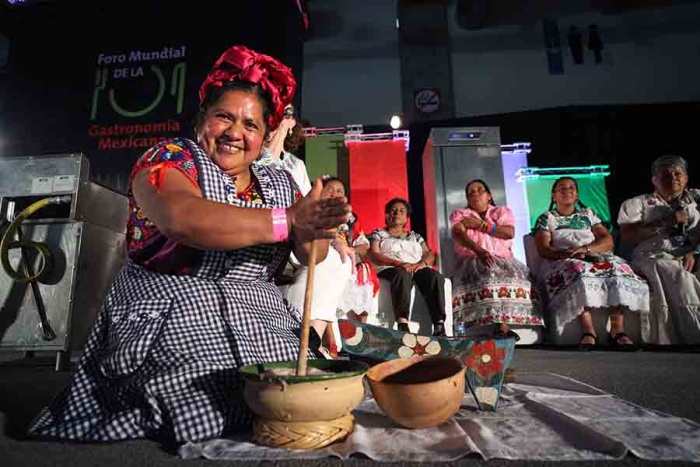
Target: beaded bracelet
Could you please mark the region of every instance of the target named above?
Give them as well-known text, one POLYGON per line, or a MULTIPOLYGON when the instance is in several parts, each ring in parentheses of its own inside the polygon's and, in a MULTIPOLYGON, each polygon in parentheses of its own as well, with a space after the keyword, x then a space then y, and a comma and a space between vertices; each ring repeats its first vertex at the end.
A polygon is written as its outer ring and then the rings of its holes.
POLYGON ((495 235, 497 227, 498 226, 494 223, 495 224, 491 224, 490 229, 490 235, 493 236, 495 235))

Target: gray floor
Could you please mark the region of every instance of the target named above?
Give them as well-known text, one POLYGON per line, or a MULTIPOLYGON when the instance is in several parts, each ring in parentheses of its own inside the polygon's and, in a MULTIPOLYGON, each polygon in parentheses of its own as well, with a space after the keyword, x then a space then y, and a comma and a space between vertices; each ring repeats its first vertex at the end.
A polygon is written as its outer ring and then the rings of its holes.
MULTIPOLYGON (((23 439, 26 426, 43 405, 49 402, 69 380, 69 373, 54 373, 52 361, 39 358, 32 362, 11 360, 5 355, 0 361, 0 466, 52 466, 56 467, 82 465, 149 466, 171 466, 177 464, 192 466, 210 466, 216 463, 207 460, 183 461, 154 442, 142 440, 106 444, 77 444, 58 442, 40 442, 23 439)), ((700 352, 647 351, 631 354, 606 351, 582 352, 570 350, 537 349, 517 348, 512 366, 518 372, 532 371, 557 373, 575 378, 643 406, 700 422, 700 352)), ((516 466, 547 465, 543 462, 492 461, 484 462, 477 458, 467 458, 453 465, 509 465, 516 466)), ((292 466, 322 466, 339 465, 342 461, 335 459, 314 462, 288 461, 274 463, 292 466)), ((643 462, 629 455, 625 460, 617 462, 597 462, 592 464, 621 466, 636 465, 659 465, 659 463, 643 462)), ((380 464, 366 459, 352 459, 342 465, 363 465, 380 464)), ((240 462, 240 465, 260 465, 252 462, 240 462)), ((565 465, 585 464, 573 462, 565 465)))

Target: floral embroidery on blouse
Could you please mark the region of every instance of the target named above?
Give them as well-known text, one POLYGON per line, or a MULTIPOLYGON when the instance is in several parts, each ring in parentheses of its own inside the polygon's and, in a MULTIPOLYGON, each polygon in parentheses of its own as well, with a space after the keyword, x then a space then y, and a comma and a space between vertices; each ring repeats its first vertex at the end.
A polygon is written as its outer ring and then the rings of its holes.
POLYGON ((265 166, 269 165, 279 170, 285 170, 291 173, 299 167, 301 162, 294 154, 284 151, 284 157, 277 160, 273 159, 272 155, 268 149, 265 147, 256 161, 259 164, 265 166))
POLYGON ((584 230, 591 230, 593 226, 601 223, 600 218, 589 208, 581 209, 577 207, 574 213, 566 216, 560 214, 554 209, 546 212, 538 217, 534 230, 539 230, 552 231, 561 229, 584 230))
POLYGON ((406 235, 402 237, 394 237, 385 229, 375 229, 372 233, 370 237, 370 241, 380 242, 385 239, 389 238, 411 242, 416 242, 422 246, 422 245, 426 243, 422 236, 416 232, 412 231, 406 232, 406 235))
MULTIPOLYGON (((176 138, 172 140, 159 143, 144 153, 139 159, 132 170, 129 183, 130 187, 134 176, 144 168, 154 169, 149 176, 149 182, 159 188, 169 167, 180 171, 198 187, 198 176, 194 161, 194 157, 184 141, 176 138)), ((137 204, 129 187, 128 197, 129 201, 129 218, 127 224, 127 245, 129 252, 134 252, 150 241, 156 235, 161 234, 137 204)))
POLYGON ((159 189, 170 169, 177 170, 186 176, 198 188, 198 174, 194 160, 194 156, 183 139, 176 138, 159 143, 145 152, 135 164, 130 176, 128 197, 129 203, 129 214, 126 237, 128 257, 136 263, 150 270, 168 274, 184 275, 191 274, 201 258, 201 251, 196 249, 179 244, 164 236, 137 204, 130 186, 136 174, 144 169, 149 171, 149 183, 159 189))
POLYGON ((252 180, 248 187, 241 191, 237 193, 238 199, 242 201, 254 204, 263 204, 263 199, 261 193, 261 189, 259 188, 257 180, 252 180))
POLYGON ((273 167, 278 170, 282 170, 290 173, 293 179, 304 196, 312 189, 312 184, 310 180, 304 163, 297 157, 294 154, 284 151, 281 158, 277 160, 273 158, 268 148, 264 148, 260 156, 254 161, 257 165, 273 167))

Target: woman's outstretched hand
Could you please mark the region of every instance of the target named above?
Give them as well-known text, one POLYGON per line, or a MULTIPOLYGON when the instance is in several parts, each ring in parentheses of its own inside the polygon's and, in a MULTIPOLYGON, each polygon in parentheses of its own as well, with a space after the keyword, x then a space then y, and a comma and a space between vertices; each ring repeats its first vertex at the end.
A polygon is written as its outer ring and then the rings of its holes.
POLYGON ((317 179, 310 192, 288 209, 288 215, 291 219, 291 230, 294 241, 300 243, 305 243, 317 239, 331 239, 335 237, 338 226, 349 221, 351 207, 345 197, 340 197, 321 199, 320 197, 323 186, 321 179, 317 179))

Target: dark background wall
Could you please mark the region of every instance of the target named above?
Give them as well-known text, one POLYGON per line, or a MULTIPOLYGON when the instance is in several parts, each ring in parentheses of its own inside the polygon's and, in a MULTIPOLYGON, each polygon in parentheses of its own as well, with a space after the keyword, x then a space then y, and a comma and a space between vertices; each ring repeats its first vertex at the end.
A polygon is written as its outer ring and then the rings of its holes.
POLYGON ((700 62, 697 57, 700 46, 700 0, 518 0, 504 1, 468 0, 313 0, 308 2, 312 33, 304 48, 305 116, 319 128, 351 124, 384 124, 396 113, 412 114, 412 109, 403 107, 417 87, 437 87, 443 95, 443 102, 450 97, 440 89, 449 85, 437 79, 432 83, 418 82, 435 74, 444 74, 441 64, 434 61, 441 53, 431 53, 436 42, 444 46, 443 30, 448 30, 455 117, 490 115, 574 105, 597 105, 700 101, 700 62), (445 5, 444 27, 434 27, 428 11, 406 17, 401 15, 405 7, 425 3, 445 5), (586 40, 589 25, 597 25, 603 43, 602 62, 597 64, 586 40), (571 26, 583 33, 583 63, 575 64, 568 42, 571 26), (545 21, 556 25, 558 47, 548 48, 545 21), (409 66, 405 66, 401 51, 407 39, 411 50, 409 66), (560 70, 550 65, 550 57, 560 59, 560 70), (415 74, 413 82, 407 83, 405 74, 415 74), (424 60, 429 63, 420 67, 412 66, 424 60), (408 38, 403 33, 404 28, 411 30, 408 38))
POLYGON ((300 84, 296 102, 299 107, 303 73, 301 16, 295 2, 274 0, 219 2, 208 0, 180 3, 153 0, 108 2, 99 0, 91 2, 44 2, 9 8, 3 2, 0 13, 0 32, 10 39, 9 61, 0 77, 0 101, 1 155, 28 155, 82 151, 90 158, 92 175, 99 182, 120 191, 125 191, 129 170, 135 160, 155 138, 192 134, 192 125, 198 106, 198 87, 218 56, 231 45, 243 44, 259 52, 275 56, 291 67, 300 84), (138 53, 164 52, 163 58, 138 60, 138 53), (125 61, 120 63, 99 60, 100 55, 123 55, 125 61), (168 49, 181 51, 184 46, 185 55, 173 58, 168 49), (110 91, 122 113, 118 112, 110 102, 110 91), (163 76, 162 84, 152 66, 156 66, 163 76), (163 96, 153 107, 160 90, 163 96), (137 116, 123 115, 129 112, 142 114, 137 116))
MULTIPOLYGON (((197 88, 219 54, 237 42, 280 58, 291 66, 300 84, 296 105, 315 127, 362 122, 367 133, 386 131, 389 116, 400 111, 400 83, 395 0, 328 0, 310 1, 311 36, 306 38, 295 0, 268 0, 221 2, 208 0, 176 6, 170 1, 73 2, 56 0, 10 9, 0 2, 0 33, 10 39, 10 60, 0 72, 0 156, 82 151, 90 158, 95 179, 123 191, 131 164, 144 148, 137 147, 106 149, 104 137, 90 136, 91 128, 131 127, 151 124, 149 134, 115 136, 122 143, 132 137, 190 135, 197 104, 197 88), (144 76, 114 79, 115 67, 97 64, 99 54, 117 54, 186 46, 186 57, 133 64, 130 70, 142 65, 144 76), (160 104, 142 117, 125 117, 114 111, 108 99, 112 89, 120 105, 131 110, 145 108, 156 96, 159 84, 149 65, 158 65, 165 77, 166 88, 160 104), (177 95, 171 94, 174 68, 178 62, 186 65, 183 110, 177 111, 177 95), (91 119, 96 74, 106 69, 110 80, 98 94, 96 118, 91 119), (301 109, 301 82, 306 90, 301 109)), ((695 116, 700 107, 696 77, 699 69, 697 51, 700 30, 689 31, 689 11, 696 11, 700 2, 688 2, 678 7, 632 13, 626 16, 564 16, 571 24, 586 24, 587 19, 610 23, 606 50, 615 58, 600 69, 587 62, 580 69, 566 62, 564 75, 548 75, 540 25, 503 26, 495 31, 492 47, 483 41, 492 36, 450 26, 455 65, 469 63, 468 70, 454 70, 458 119, 410 123, 411 147, 408 156, 410 199, 415 208, 414 227, 424 233, 422 176, 420 156, 432 126, 499 126, 503 143, 532 142, 530 165, 541 167, 610 164, 613 174, 606 180, 614 219, 623 199, 650 190, 649 167, 654 158, 669 152, 683 155, 691 164, 691 185, 697 186, 695 116), (629 103, 658 99, 663 103, 629 103), (465 115, 460 108, 483 113, 465 115)), ((449 18, 454 22, 454 2, 449 18)))
POLYGON ((412 139, 408 159, 410 199, 416 210, 412 225, 424 232, 421 156, 430 128, 437 126, 499 126, 503 143, 531 142, 533 150, 529 158, 531 166, 550 167, 610 164, 612 172, 607 184, 613 219, 625 198, 651 190, 649 167, 654 158, 671 151, 688 159, 691 165, 691 185, 698 186, 700 163, 696 163, 695 115, 700 105, 700 26, 700 0, 546 0, 540 1, 422 0, 310 0, 311 35, 304 47, 305 76, 304 115, 316 127, 363 124, 366 133, 387 132, 390 115, 403 113, 412 139), (434 75, 445 74, 441 65, 452 67, 452 92, 454 99, 454 118, 433 111, 428 122, 416 122, 414 109, 406 106, 417 87, 450 87, 434 75), (601 63, 596 62, 587 42, 589 25, 596 25, 603 43, 601 63), (583 62, 575 62, 568 40, 572 26, 583 32, 583 62), (444 6, 443 28, 436 27, 425 4, 444 6), (450 51, 449 62, 433 51, 435 43, 450 51), (545 22, 556 25, 556 32, 546 33, 545 22), (418 6, 421 14, 401 14, 418 6), (555 36, 559 46, 549 46, 555 36), (447 29, 449 44, 442 37, 447 29), (411 54, 405 55, 407 40, 411 54))
MULTIPOLYGON (((697 155, 696 116, 700 110, 700 102, 681 103, 568 107, 479 117, 470 117, 430 123, 416 123, 409 126, 411 140, 408 159, 410 201, 414 208, 411 225, 419 232, 425 232, 423 180, 421 156, 432 127, 499 126, 503 143, 530 142, 534 150, 529 156, 529 165, 535 167, 557 167, 610 164, 611 174, 606 181, 612 217, 615 222, 621 202, 630 197, 652 191, 650 167, 653 160, 661 155, 670 153, 684 156, 690 164, 690 186, 700 186, 700 160, 697 155)), ((388 131, 386 126, 365 127, 365 132, 379 132, 388 131)))

